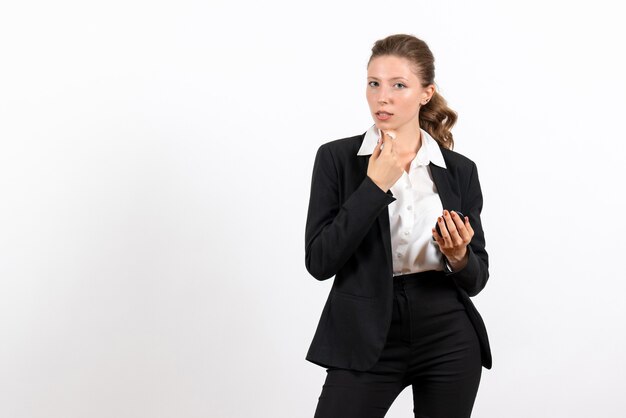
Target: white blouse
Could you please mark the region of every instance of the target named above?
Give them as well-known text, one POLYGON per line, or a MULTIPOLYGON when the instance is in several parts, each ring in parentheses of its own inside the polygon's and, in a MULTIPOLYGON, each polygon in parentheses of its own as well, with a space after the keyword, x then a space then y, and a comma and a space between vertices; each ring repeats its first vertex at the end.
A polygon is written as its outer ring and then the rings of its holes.
MULTIPOLYGON (((442 215, 443 207, 428 165, 430 162, 443 168, 447 168, 438 144, 426 131, 420 128, 422 135, 422 143, 415 157, 411 162, 409 172, 403 171, 402 175, 391 188, 392 194, 397 199, 388 205, 391 239, 393 266, 393 276, 429 270, 444 270, 444 258, 432 236, 432 229, 435 225, 438 217, 442 215)), ((376 125, 372 125, 367 132, 357 155, 371 155, 378 141, 380 134, 376 125)))

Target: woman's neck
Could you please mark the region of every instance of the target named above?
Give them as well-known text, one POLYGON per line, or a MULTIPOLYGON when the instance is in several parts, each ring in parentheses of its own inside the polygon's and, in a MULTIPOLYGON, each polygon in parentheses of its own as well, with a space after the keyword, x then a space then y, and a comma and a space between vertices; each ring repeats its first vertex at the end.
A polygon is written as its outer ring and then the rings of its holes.
POLYGON ((421 130, 412 126, 404 126, 403 129, 394 130, 396 134, 396 138, 393 142, 393 148, 397 154, 401 156, 410 155, 415 155, 420 148, 423 141, 421 130))

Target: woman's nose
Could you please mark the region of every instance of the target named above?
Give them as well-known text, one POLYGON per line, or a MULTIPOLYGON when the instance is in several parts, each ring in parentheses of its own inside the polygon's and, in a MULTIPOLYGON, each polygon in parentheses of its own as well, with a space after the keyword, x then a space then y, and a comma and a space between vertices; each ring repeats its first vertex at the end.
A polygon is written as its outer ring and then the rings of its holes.
POLYGON ((378 99, 378 103, 381 104, 388 103, 389 99, 389 97, 387 89, 383 87, 382 86, 379 90, 378 99))

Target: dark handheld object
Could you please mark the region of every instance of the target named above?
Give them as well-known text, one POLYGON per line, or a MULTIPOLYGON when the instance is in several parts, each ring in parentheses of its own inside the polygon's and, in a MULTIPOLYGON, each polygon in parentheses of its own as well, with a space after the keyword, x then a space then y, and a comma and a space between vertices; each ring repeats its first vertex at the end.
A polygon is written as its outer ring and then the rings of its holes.
MULTIPOLYGON (((438 222, 436 222, 436 228, 437 232, 441 237, 442 235, 438 222)), ((459 211, 455 211, 460 218, 460 219, 464 220, 464 215, 459 211)), ((433 238, 434 240, 434 237, 433 238)))

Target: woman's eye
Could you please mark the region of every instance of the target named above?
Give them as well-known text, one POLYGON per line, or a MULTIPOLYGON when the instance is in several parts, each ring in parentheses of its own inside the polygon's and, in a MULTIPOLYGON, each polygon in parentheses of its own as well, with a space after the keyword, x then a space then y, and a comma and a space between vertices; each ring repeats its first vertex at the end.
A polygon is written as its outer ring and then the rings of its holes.
MULTIPOLYGON (((371 81, 367 84, 371 87, 375 87, 379 84, 375 81, 371 81)), ((398 86, 402 86, 402 88, 400 89, 407 88, 405 87, 407 86, 402 83, 397 83, 394 85, 398 86)))

